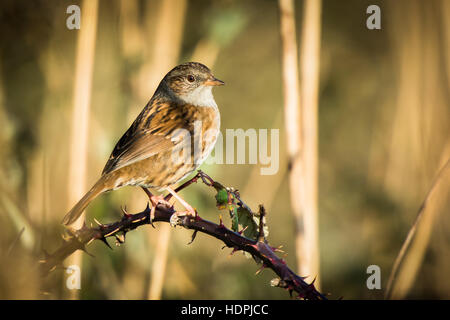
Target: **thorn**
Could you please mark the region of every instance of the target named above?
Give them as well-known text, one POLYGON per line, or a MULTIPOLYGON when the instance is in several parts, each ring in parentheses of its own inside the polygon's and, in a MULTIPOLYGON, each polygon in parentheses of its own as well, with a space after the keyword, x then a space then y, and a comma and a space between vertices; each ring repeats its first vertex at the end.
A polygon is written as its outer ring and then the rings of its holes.
MULTIPOLYGON (((192 208, 194 209, 194 221, 197 221, 198 213, 196 208, 192 208)), ((191 220, 192 222, 192 219, 191 220)))
POLYGON ((281 245, 277 247, 272 247, 272 250, 275 252, 285 253, 285 251, 280 249, 284 246, 282 245, 281 245))
POLYGON ((109 247, 112 251, 113 249, 112 248, 107 241, 105 237, 100 238, 98 239, 100 240, 108 246, 106 247, 109 247))
POLYGON ((219 215, 219 227, 221 228, 225 228, 224 223, 223 225, 222 215, 219 215))
POLYGON ((101 223, 95 218, 94 219, 95 223, 101 228, 104 228, 105 226, 105 225, 101 223))
POLYGON ((95 258, 95 256, 88 252, 84 246, 82 249, 81 247, 81 250, 90 256, 94 258, 95 258))
POLYGON ((194 209, 195 213, 194 217, 196 222, 197 221, 202 221, 202 220, 199 215, 197 210, 196 209, 195 207, 194 209))
POLYGON ((248 225, 246 226, 240 231, 238 231, 238 234, 240 235, 244 234, 242 233, 245 232, 245 231, 248 227, 248 225))
POLYGON ((259 219, 258 238, 257 240, 260 242, 265 242, 265 236, 264 232, 265 218, 266 213, 265 209, 263 205, 259 205, 259 219))
POLYGON ((262 272, 262 270, 266 268, 266 265, 263 263, 261 267, 256 271, 255 275, 257 275, 262 272))
MULTIPOLYGON (((304 281, 310 276, 297 276, 303 281, 304 281)), ((298 281, 294 279, 293 282, 294 280, 294 284, 299 285, 299 282, 298 281)))
POLYGON ((318 277, 314 277, 314 278, 310 284, 309 283, 309 287, 310 287, 314 288, 314 284, 317 278, 318 277))
POLYGON ((236 252, 240 250, 241 249, 239 249, 236 247, 235 246, 231 252, 230 252, 229 256, 231 256, 236 252))
MULTIPOLYGON (((149 223, 155 230, 156 228, 153 223, 153 219, 155 214, 156 207, 157 206, 152 204, 152 206, 150 210, 149 219, 149 223)), ((149 208, 149 203, 147 203, 147 208, 149 208)))
POLYGON ((192 235, 191 241, 188 242, 188 245, 192 244, 196 237, 198 231, 196 230, 195 230, 192 235))
POLYGON ((146 207, 144 211, 149 215, 149 223, 155 230, 156 228, 153 223, 152 218, 152 211, 153 205, 151 208, 150 206, 150 202, 147 202, 147 203, 146 207))
POLYGON ((131 214, 128 213, 126 207, 126 205, 122 206, 121 205, 121 210, 125 218, 127 218, 127 219, 131 217, 131 214))

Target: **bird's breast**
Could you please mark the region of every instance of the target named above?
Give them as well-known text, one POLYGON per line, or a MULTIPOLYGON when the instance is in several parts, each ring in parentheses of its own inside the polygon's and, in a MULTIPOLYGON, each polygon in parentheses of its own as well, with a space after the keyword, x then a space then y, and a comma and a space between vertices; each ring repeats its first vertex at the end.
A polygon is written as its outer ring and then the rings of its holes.
POLYGON ((197 111, 196 112, 197 114, 194 121, 193 127, 194 139, 194 148, 201 151, 194 155, 195 163, 199 165, 208 157, 214 147, 217 140, 218 135, 220 131, 220 114, 217 107, 196 107, 197 111))
POLYGON ((218 111, 215 116, 208 129, 203 131, 202 152, 201 158, 199 160, 200 164, 204 161, 205 161, 212 151, 217 141, 218 136, 220 132, 220 114, 218 111))

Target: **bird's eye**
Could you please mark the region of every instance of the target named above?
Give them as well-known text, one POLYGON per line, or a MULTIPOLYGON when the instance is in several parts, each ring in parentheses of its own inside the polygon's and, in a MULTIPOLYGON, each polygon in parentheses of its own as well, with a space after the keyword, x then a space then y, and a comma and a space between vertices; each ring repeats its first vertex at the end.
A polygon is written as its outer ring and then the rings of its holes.
POLYGON ((194 83, 195 79, 193 75, 188 75, 187 78, 188 81, 192 83, 193 81, 194 83))

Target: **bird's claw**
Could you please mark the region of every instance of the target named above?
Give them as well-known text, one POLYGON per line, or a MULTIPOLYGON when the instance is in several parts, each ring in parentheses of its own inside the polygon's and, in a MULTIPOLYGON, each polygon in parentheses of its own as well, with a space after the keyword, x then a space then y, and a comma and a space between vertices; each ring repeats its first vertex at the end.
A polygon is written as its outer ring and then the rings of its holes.
POLYGON ((161 196, 152 196, 150 197, 151 207, 150 216, 149 221, 150 219, 150 225, 155 228, 153 221, 155 217, 155 215, 156 207, 160 204, 161 204, 169 208, 173 206, 166 200, 161 196))

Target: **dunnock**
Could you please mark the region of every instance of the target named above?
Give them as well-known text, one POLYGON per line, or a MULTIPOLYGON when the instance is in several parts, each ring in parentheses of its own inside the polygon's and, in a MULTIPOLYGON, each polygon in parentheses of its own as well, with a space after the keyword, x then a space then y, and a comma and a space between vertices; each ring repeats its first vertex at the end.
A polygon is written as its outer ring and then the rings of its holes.
POLYGON ((194 61, 176 66, 163 78, 153 96, 129 128, 117 143, 105 167, 99 180, 65 216, 62 223, 68 225, 74 223, 93 199, 102 193, 125 186, 140 186, 147 192, 152 203, 151 220, 154 216, 154 210, 157 204, 164 201, 161 196, 153 196, 147 188, 155 188, 159 190, 167 190, 182 203, 190 214, 195 214, 194 209, 178 196, 171 187, 197 168, 207 157, 214 147, 220 128, 220 114, 212 93, 212 86, 224 85, 224 82, 215 78, 207 66, 194 61))

